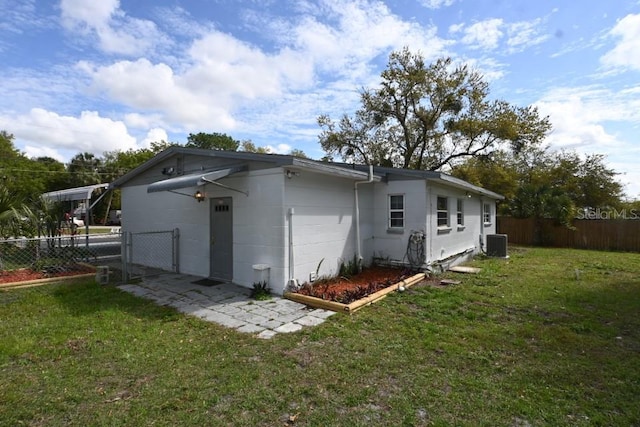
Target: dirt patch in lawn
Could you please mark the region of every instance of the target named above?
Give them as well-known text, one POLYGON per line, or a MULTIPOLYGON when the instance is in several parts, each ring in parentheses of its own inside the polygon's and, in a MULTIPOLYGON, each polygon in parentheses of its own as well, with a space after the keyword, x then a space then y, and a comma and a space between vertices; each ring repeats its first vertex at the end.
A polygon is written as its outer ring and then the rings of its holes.
POLYGON ((348 277, 322 278, 311 283, 304 283, 296 293, 345 304, 358 300, 399 282, 415 273, 410 270, 376 266, 365 268, 361 273, 348 277))
POLYGON ((66 277, 84 274, 93 273, 95 272, 95 268, 89 265, 79 264, 76 264, 52 271, 40 271, 29 269, 21 269, 0 271, 0 284, 27 282, 43 279, 62 277, 66 277))

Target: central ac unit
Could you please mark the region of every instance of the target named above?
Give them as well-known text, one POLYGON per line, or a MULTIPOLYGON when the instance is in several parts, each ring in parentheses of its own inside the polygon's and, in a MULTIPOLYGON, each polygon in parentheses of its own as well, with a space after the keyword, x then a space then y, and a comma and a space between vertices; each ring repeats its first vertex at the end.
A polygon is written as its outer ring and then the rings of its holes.
POLYGON ((487 245, 486 254, 492 257, 498 257, 507 258, 507 234, 492 234, 486 236, 486 241, 487 245))

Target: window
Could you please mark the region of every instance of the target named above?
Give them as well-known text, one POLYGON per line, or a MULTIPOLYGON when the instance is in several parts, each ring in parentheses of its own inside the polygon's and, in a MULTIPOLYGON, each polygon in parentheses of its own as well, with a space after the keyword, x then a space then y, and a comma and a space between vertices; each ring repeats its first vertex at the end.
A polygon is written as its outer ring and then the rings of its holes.
POLYGON ((449 223, 448 198, 439 196, 437 198, 437 227, 449 227, 449 223))
POLYGON ((460 227, 464 226, 464 200, 462 199, 457 199, 457 225, 460 227))
POLYGON ((491 222, 491 205, 488 203, 484 203, 483 208, 483 222, 486 224, 490 224, 491 222))
POLYGON ((393 228, 396 229, 400 228, 404 228, 404 195, 389 195, 389 228, 393 228))

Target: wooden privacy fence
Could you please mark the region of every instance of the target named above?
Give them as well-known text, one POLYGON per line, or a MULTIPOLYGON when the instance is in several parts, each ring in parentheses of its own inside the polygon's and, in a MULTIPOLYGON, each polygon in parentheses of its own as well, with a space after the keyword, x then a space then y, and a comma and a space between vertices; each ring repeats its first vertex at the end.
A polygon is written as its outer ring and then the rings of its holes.
POLYGON ((508 217, 497 217, 497 234, 508 234, 508 242, 515 244, 578 248, 585 249, 640 252, 640 220, 610 219, 577 219, 573 221, 573 229, 558 224, 552 219, 537 220, 533 218, 524 219, 508 217))

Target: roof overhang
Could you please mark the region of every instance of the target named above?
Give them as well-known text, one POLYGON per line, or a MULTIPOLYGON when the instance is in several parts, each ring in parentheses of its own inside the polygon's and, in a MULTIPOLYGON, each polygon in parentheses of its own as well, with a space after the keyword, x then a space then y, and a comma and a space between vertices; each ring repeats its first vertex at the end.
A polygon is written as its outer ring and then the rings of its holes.
POLYGON ((218 180, 233 174, 247 170, 247 164, 237 166, 205 171, 181 176, 160 181, 150 184, 147 188, 147 192, 150 193, 164 191, 170 191, 185 188, 201 186, 218 180))
POLYGON ((110 184, 96 184, 87 186, 73 188, 49 192, 42 194, 42 197, 47 200, 52 202, 63 201, 68 201, 87 200, 91 199, 92 193, 97 189, 106 189, 110 184))
POLYGON ((439 173, 439 176, 436 178, 427 178, 427 180, 435 181, 436 182, 445 183, 449 185, 460 189, 469 191, 477 194, 483 196, 497 200, 504 200, 505 197, 499 194, 483 188, 476 186, 458 178, 443 173, 439 173))

